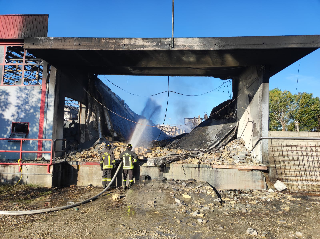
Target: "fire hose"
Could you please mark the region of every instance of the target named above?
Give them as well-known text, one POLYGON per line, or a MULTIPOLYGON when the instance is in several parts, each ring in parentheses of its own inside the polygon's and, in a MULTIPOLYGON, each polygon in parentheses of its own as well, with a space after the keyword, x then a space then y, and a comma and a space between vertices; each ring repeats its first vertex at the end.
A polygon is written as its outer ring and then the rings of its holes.
POLYGON ((18 161, 20 169, 21 174, 20 178, 13 186, 9 187, 10 188, 0 193, 4 193, 9 191, 17 185, 18 185, 21 180, 23 175, 22 172, 22 167, 20 163, 21 161, 21 159, 18 160, 18 161))
POLYGON ((96 199, 101 195, 108 190, 114 181, 122 165, 122 162, 121 162, 118 167, 112 179, 108 185, 103 191, 96 195, 92 197, 81 202, 70 205, 52 208, 43 209, 24 211, 0 211, 0 215, 28 215, 35 214, 44 213, 62 210, 67 209, 81 205, 92 201, 96 199))

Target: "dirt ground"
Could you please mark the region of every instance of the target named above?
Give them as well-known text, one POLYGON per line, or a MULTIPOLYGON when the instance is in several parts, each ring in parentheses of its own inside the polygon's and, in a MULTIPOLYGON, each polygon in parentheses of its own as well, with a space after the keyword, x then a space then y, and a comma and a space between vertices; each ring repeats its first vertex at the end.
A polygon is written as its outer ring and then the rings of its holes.
MULTIPOLYGON (((0 238, 7 238, 157 238, 190 238, 194 239, 207 238, 320 238, 319 198, 293 194, 289 192, 278 192, 271 190, 260 191, 254 190, 233 190, 217 191, 208 184, 191 180, 187 181, 157 181, 151 180, 138 183, 128 190, 112 189, 93 201, 74 208, 50 213, 20 216, 12 216, 0 215, 0 238)), ((77 187, 59 188, 42 188, 34 186, 17 185, 13 189, 6 186, 0 186, 0 210, 27 210, 60 206, 82 201, 101 192, 103 188, 87 187, 83 188, 77 187)))

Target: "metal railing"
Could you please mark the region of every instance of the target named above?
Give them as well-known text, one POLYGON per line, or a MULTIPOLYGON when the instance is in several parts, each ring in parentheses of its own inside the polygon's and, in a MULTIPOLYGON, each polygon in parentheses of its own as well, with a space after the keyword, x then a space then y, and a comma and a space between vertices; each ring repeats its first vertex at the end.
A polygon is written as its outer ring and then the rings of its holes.
POLYGON ((0 149, 0 153, 19 153, 19 159, 23 160, 22 154, 27 153, 36 153, 41 155, 42 157, 42 154, 48 154, 50 155, 50 159, 49 163, 36 163, 24 162, 20 161, 16 163, 12 162, 7 162, 9 163, 4 162, 0 162, 0 165, 19 165, 19 172, 21 171, 21 167, 24 165, 46 165, 47 167, 47 172, 50 173, 50 166, 52 165, 53 147, 53 140, 51 139, 37 139, 17 138, 0 138, 0 141, 10 141, 13 145, 15 142, 19 143, 19 150, 14 150, 8 149, 10 150, 4 150, 0 149), (23 150, 23 142, 26 141, 47 141, 51 142, 50 147, 50 151, 46 151, 44 150, 40 151, 34 150, 23 150))

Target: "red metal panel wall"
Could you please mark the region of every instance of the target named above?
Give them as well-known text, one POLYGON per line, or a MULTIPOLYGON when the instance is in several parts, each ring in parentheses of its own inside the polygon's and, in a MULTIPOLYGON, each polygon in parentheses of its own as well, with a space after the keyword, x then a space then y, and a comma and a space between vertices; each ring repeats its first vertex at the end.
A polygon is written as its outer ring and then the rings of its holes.
POLYGON ((48 19, 49 15, 47 14, 35 15, 0 15, 0 39, 23 39, 29 37, 46 37, 48 30, 48 19))

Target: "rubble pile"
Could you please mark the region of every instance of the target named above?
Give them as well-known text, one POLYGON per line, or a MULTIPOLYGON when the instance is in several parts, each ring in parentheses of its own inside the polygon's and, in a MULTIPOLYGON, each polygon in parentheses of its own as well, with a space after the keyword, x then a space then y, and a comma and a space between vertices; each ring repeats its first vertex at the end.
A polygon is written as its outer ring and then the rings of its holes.
POLYGON ((225 146, 222 147, 217 150, 207 151, 201 151, 190 153, 189 152, 187 160, 179 161, 176 163, 204 164, 211 165, 255 165, 252 159, 250 151, 248 151, 243 140, 244 139, 239 138, 234 140, 230 142, 225 146))
MULTIPOLYGON (((100 159, 100 155, 105 147, 105 143, 103 142, 87 149, 81 150, 81 149, 69 152, 66 160, 69 161, 84 161, 82 162, 99 161, 100 159)), ((158 147, 149 148, 143 147, 138 147, 133 150, 138 155, 139 159, 144 159, 162 157, 167 157, 171 155, 176 155, 185 154, 186 152, 185 150, 177 149, 170 149, 158 147)), ((117 142, 110 142, 114 151, 115 158, 118 159, 121 153, 126 150, 127 143, 121 142, 115 141, 117 142)))
MULTIPOLYGON (((212 187, 208 182, 198 182, 194 180, 163 180, 146 180, 136 184, 129 190, 113 189, 102 197, 71 209, 58 211, 54 213, 46 213, 31 215, 16 216, 4 215, 0 218, 0 229, 5 238, 70 238, 70 235, 79 238, 108 238, 213 238, 213 234, 217 238, 315 238, 319 231, 319 222, 320 204, 319 197, 309 196, 301 194, 292 194, 288 191, 280 192, 272 186, 267 190, 222 190, 212 187), (114 224, 110 227, 106 218, 112 218, 114 224), (96 225, 105 225, 97 230, 96 225)), ((0 210, 33 210, 74 204, 101 192, 101 188, 89 187, 41 188, 33 186, 21 185, 14 187, 8 185, 0 187, 0 210)))
MULTIPOLYGON (((105 147, 106 143, 102 142, 103 143, 98 144, 87 149, 79 150, 69 152, 69 153, 66 160, 69 161, 76 161, 85 162, 100 161, 100 157, 101 153, 105 147)), ((112 144, 114 148, 114 153, 116 158, 119 158, 120 153, 124 151, 126 146, 126 144, 121 142, 114 142, 112 144)))
POLYGON ((67 156, 66 160, 69 161, 89 161, 98 161, 100 160, 100 156, 99 151, 91 147, 91 148, 84 150, 79 150, 70 152, 67 156))
MULTIPOLYGON (((174 162, 181 164, 185 163, 190 164, 222 165, 255 165, 252 159, 250 151, 248 151, 243 140, 240 138, 230 142, 226 145, 216 150, 208 150, 198 149, 191 151, 180 149, 156 147, 149 148, 143 147, 139 147, 134 149, 140 160, 145 160, 152 161, 153 165, 159 166, 174 162)), ((100 161, 100 155, 106 144, 102 143, 88 149, 80 151, 80 150, 69 153, 67 161, 100 161)), ((126 149, 126 143, 122 142, 111 142, 114 150, 115 158, 119 159, 120 154, 126 149)))
MULTIPOLYGON (((216 150, 204 150, 202 149, 190 151, 181 149, 164 148, 156 147, 148 150, 144 152, 144 158, 148 158, 148 161, 152 161, 152 165, 160 166, 166 164, 174 162, 180 164, 195 164, 218 165, 256 165, 256 163, 252 160, 251 153, 245 146, 245 143, 243 139, 239 138, 234 140, 230 142, 225 146, 221 147, 216 150)), ((139 150, 137 153, 139 156, 139 150)))

